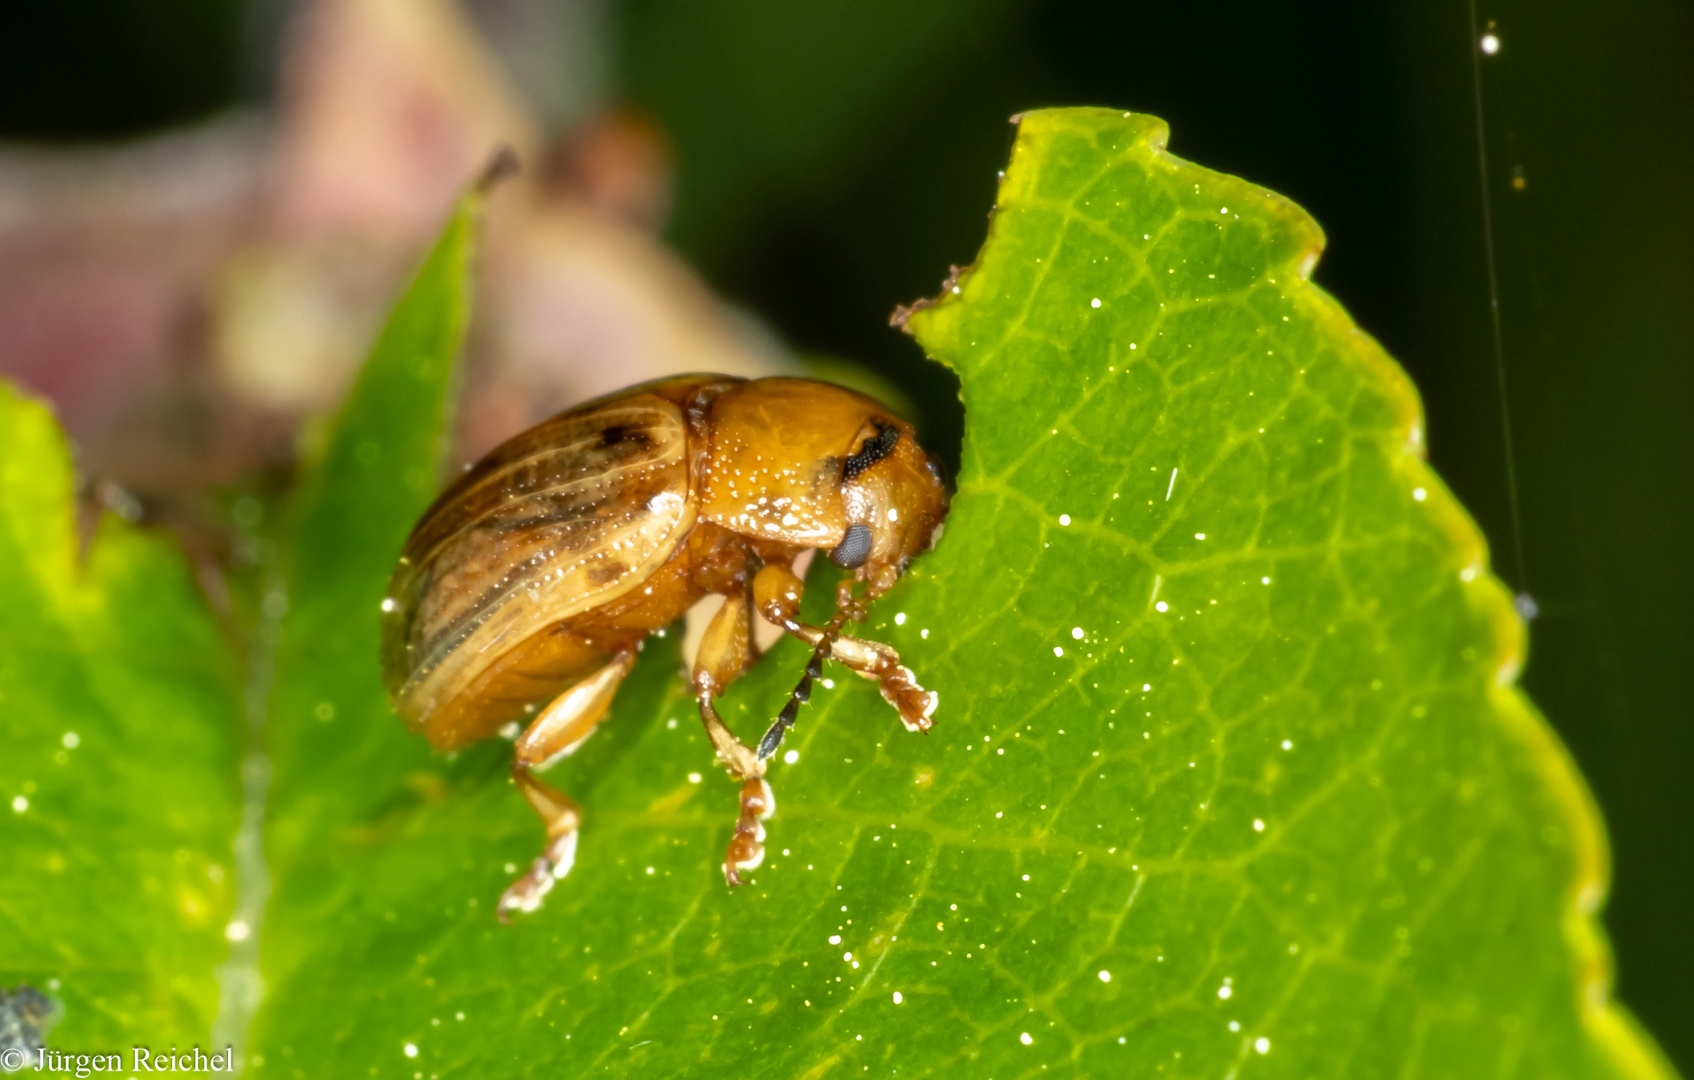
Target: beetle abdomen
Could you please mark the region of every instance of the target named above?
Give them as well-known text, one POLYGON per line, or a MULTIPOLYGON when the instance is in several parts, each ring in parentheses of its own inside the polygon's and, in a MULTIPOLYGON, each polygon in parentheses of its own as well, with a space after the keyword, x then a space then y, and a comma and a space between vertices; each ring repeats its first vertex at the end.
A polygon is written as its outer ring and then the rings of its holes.
MULTIPOLYGON (((391 583, 384 626, 384 670, 399 713, 422 726, 507 654, 534 634, 629 591, 666 560, 693 523, 685 420, 677 404, 650 393, 563 414, 502 446, 445 492, 415 529, 391 583)), ((526 673, 544 685, 547 672, 526 673)))

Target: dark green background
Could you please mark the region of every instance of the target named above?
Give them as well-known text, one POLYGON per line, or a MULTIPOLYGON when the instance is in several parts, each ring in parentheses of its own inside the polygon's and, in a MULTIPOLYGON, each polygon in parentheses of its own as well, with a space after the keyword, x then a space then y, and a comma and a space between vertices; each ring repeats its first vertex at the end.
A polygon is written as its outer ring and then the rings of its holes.
MULTIPOLYGON (((678 153, 678 205, 670 236, 720 290, 768 320, 798 349, 857 358, 905 381, 928 407, 931 440, 958 439, 950 378, 885 323, 893 304, 933 292, 948 263, 973 257, 1019 108, 1098 103, 1156 113, 1171 122, 1173 152, 1292 196, 1324 225, 1331 245, 1316 275, 1411 372, 1425 397, 1431 458, 1492 538, 1499 572, 1540 604, 1526 685, 1575 753, 1606 814, 1615 850, 1615 888, 1605 916, 1619 956, 1619 992, 1684 1069, 1694 1065, 1694 928, 1687 916, 1694 885, 1694 787, 1683 778, 1694 749, 1694 573, 1684 552, 1694 516, 1694 218, 1694 11, 1668 0, 1499 0, 1475 13, 1497 24, 1502 51, 1481 61, 1506 363, 1522 522, 1522 559, 1514 543, 1484 251, 1469 8, 1464 0, 1297 4, 834 0, 648 0, 611 8, 618 99, 644 108, 670 133, 678 153)), ((283 1, 120 2, 10 7, 0 18, 0 137, 61 140, 135 135, 262 95, 283 1)))

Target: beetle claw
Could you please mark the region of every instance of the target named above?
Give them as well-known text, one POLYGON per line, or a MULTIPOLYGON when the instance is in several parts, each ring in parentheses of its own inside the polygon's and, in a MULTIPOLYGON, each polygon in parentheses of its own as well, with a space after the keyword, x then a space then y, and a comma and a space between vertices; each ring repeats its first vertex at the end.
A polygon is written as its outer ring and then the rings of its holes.
POLYGON ((529 913, 539 908, 545 895, 555 885, 556 879, 546 858, 537 856, 528 872, 512 884, 503 892, 497 905, 496 917, 503 924, 510 924, 512 912, 529 913))
POLYGON ((902 723, 908 731, 927 733, 933 726, 932 716, 938 704, 939 696, 937 692, 923 689, 909 668, 900 665, 895 674, 883 677, 880 687, 883 698, 898 711, 902 723))
POLYGON ((496 909, 496 917, 502 924, 510 924, 512 911, 528 914, 538 909, 549 891, 570 872, 574 864, 578 834, 574 827, 550 839, 542 854, 534 860, 528 872, 507 888, 502 894, 496 909))

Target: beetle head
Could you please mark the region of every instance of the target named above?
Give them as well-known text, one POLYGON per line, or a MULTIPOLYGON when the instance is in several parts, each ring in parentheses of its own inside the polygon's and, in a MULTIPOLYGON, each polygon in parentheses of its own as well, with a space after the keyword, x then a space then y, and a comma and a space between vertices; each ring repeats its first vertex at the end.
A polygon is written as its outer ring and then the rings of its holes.
POLYGON ((870 418, 853 439, 853 452, 843 459, 840 488, 847 524, 842 540, 829 554, 838 565, 855 570, 857 578, 866 582, 873 597, 889 589, 913 556, 928 548, 936 537, 947 507, 947 494, 938 462, 919 447, 908 424, 885 415, 870 418))
POLYGON ((911 557, 928 547, 945 513, 948 498, 939 467, 917 444, 912 427, 873 399, 830 384, 804 379, 768 378, 740 384, 715 399, 710 410, 711 439, 704 470, 701 517, 748 536, 828 551, 837 564, 855 571, 873 596, 889 588, 911 557))

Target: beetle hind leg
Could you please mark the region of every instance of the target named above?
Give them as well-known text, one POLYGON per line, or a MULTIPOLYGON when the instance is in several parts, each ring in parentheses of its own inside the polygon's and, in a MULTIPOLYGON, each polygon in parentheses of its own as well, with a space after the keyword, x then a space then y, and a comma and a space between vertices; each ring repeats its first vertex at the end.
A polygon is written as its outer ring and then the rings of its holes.
POLYGON ((495 910, 500 921, 509 923, 511 912, 534 912, 555 883, 569 873, 574 863, 581 818, 580 808, 566 794, 536 778, 531 770, 543 770, 574 751, 591 734, 605 714, 621 682, 633 665, 634 650, 623 650, 597 672, 565 691, 542 711, 515 742, 512 779, 545 825, 547 838, 542 854, 534 860, 528 872, 504 891, 495 910))

